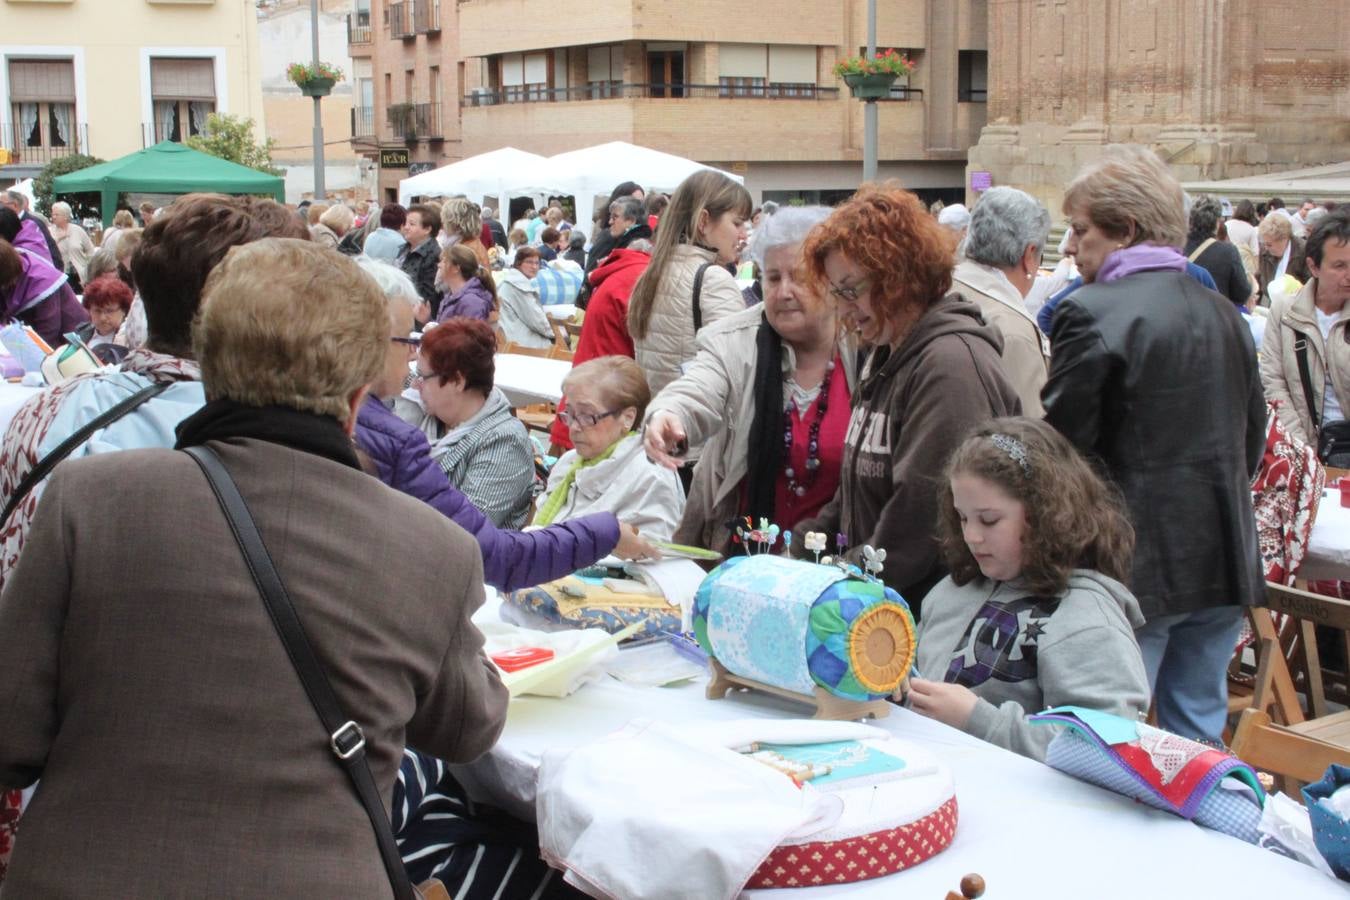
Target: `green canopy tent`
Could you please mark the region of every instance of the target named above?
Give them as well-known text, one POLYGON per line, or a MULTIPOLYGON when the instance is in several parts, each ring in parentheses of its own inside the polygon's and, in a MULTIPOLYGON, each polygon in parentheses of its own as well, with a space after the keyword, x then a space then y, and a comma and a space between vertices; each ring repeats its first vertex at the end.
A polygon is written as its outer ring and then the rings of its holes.
POLYGON ((180 143, 165 141, 117 159, 58 177, 53 181, 53 193, 60 194, 97 192, 101 194, 101 208, 104 227, 111 225, 119 193, 134 191, 149 193, 180 194, 203 192, 238 194, 270 195, 284 203, 284 179, 194 150, 180 143))

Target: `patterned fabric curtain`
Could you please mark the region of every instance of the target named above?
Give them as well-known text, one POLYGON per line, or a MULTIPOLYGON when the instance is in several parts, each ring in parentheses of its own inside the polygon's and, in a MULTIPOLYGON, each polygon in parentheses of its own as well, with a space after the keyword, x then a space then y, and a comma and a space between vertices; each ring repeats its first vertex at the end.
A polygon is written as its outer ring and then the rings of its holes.
POLYGON ((69 147, 74 143, 73 126, 73 116, 74 108, 72 104, 60 103, 49 104, 50 114, 49 130, 50 134, 50 146, 55 147, 69 147))
POLYGON ((19 113, 19 138, 23 146, 37 147, 43 145, 39 125, 39 108, 37 103, 21 103, 17 105, 19 113))
POLYGON ((155 142, 166 140, 179 140, 176 135, 177 105, 176 101, 154 101, 154 117, 156 128, 155 142))
POLYGON ((203 101, 192 101, 188 102, 189 122, 188 135, 198 135, 204 132, 208 115, 214 111, 214 103, 203 101))

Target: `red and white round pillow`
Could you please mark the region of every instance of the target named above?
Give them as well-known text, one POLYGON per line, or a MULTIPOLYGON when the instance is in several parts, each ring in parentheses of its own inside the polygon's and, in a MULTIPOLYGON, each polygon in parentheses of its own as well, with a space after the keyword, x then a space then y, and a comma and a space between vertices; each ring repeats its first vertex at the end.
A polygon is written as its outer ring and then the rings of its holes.
POLYGON ((930 753, 906 741, 890 738, 861 742, 884 753, 904 759, 904 769, 872 780, 864 776, 834 788, 823 780, 818 787, 843 799, 843 813, 830 827, 774 849, 745 884, 746 889, 804 887, 860 881, 885 876, 920 863, 949 847, 957 829, 958 811, 951 770, 930 753))

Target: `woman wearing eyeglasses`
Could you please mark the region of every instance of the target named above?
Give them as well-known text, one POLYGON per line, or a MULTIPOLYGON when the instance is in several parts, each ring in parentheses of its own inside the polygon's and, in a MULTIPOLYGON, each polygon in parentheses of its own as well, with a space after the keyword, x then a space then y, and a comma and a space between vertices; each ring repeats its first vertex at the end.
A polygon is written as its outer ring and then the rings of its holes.
POLYGON ((511 267, 505 271, 497 285, 498 304, 500 315, 498 323, 507 340, 528 348, 546 349, 554 345, 554 332, 540 302, 539 289, 536 280, 541 264, 539 251, 535 247, 526 246, 518 249, 511 267))
POLYGON ((644 373, 634 360, 623 356, 605 356, 577 365, 562 383, 566 403, 558 417, 568 426, 573 448, 561 457, 552 470, 545 495, 540 497, 532 524, 540 527, 595 512, 611 512, 625 523, 635 526, 643 537, 669 541, 684 512, 685 496, 676 473, 648 460, 635 425, 641 421, 651 396, 644 373))
POLYGON ((762 273, 763 302, 719 321, 699 334, 700 352, 682 376, 663 389, 650 406, 645 429, 646 449, 654 460, 672 469, 682 464, 681 448, 705 447, 693 474, 688 504, 674 540, 731 554, 736 519, 764 517, 786 529, 796 529, 799 521, 815 516, 837 491, 857 360, 852 342, 841 335, 832 302, 821 286, 803 277, 801 247, 809 232, 831 214, 827 207, 784 208, 762 222, 751 240, 750 253, 762 273))
POLYGON ((421 342, 415 366, 413 385, 420 397, 420 410, 410 410, 401 403, 396 410, 405 420, 422 428, 432 442, 431 455, 454 485, 499 528, 520 529, 528 517, 534 474, 534 452, 524 425, 513 416, 507 398, 493 385, 496 338, 491 326, 479 319, 452 318, 425 333, 421 342))
POLYGON ((924 595, 945 575, 935 538, 938 490, 946 461, 972 428, 994 417, 1021 414, 1021 405, 999 359, 1004 341, 998 331, 984 322, 977 306, 951 291, 953 240, 912 193, 887 185, 865 185, 807 237, 803 252, 809 275, 830 288, 843 324, 871 352, 861 373, 845 438, 839 490, 816 518, 799 523, 793 545, 801 553, 801 537, 807 529, 845 536, 850 561, 857 562, 864 544, 887 550, 883 580, 906 599, 917 618, 924 595))

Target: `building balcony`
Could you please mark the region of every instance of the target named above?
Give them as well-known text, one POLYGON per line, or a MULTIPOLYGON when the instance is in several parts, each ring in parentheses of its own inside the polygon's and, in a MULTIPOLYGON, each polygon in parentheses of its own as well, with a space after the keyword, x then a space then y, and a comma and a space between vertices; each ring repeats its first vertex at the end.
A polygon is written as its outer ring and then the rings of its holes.
POLYGON ((425 34, 439 33, 441 29, 440 18, 440 0, 414 0, 413 7, 413 22, 415 32, 425 34))
POLYGON ((377 134, 375 126, 375 109, 371 107, 353 107, 351 111, 351 134, 353 141, 374 142, 377 134))
POLYGON ((389 106, 386 111, 387 136, 389 140, 413 143, 419 140, 438 141, 445 139, 441 103, 410 104, 404 103, 389 106))
MULTIPOLYGON (((461 58, 467 58, 533 50, 650 40, 698 43, 719 40, 750 40, 745 37, 730 37, 737 30, 724 24, 744 21, 748 6, 735 0, 684 0, 675 15, 666 7, 643 0, 589 0, 582 16, 552 0, 459 0, 456 6, 461 58)), ((838 3, 802 3, 798 0, 757 0, 753 7, 754 42, 836 46, 845 44, 847 16, 842 15, 838 3)))
POLYGON ((35 134, 33 125, 24 126, 17 122, 0 122, 0 150, 5 151, 7 165, 22 165, 28 167, 44 167, 54 159, 76 154, 89 154, 88 133, 88 123, 80 123, 69 126, 70 133, 63 137, 56 134, 35 134))
POLYGON ((349 45, 362 45, 371 43, 373 38, 370 9, 350 13, 347 17, 347 29, 349 45))
POLYGON ((409 0, 406 2, 397 2, 388 4, 386 14, 391 37, 397 39, 413 39, 417 33, 414 24, 414 4, 409 0))
POLYGON ((839 97, 839 88, 805 84, 771 84, 745 87, 691 84, 631 84, 608 82, 570 88, 548 88, 542 85, 524 85, 490 89, 480 88, 461 98, 461 107, 480 107, 519 103, 550 103, 596 101, 616 99, 672 99, 773 100, 833 100, 839 97))

